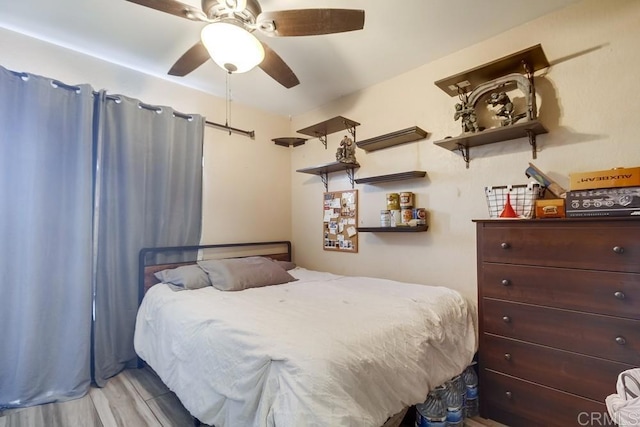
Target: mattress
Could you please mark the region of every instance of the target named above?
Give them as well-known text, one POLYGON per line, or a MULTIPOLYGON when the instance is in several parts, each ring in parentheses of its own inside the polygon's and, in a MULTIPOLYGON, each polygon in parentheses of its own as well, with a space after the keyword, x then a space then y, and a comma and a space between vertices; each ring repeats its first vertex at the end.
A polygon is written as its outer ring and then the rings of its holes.
POLYGON ((220 427, 257 426, 297 427, 304 426, 381 426, 388 417, 408 406, 423 401, 429 390, 462 371, 471 361, 477 346, 473 307, 458 293, 450 288, 406 283, 374 278, 343 276, 297 268, 289 272, 299 280, 285 284, 224 293, 212 287, 176 292, 163 283, 153 286, 146 294, 138 312, 134 340, 136 351, 179 398, 187 410, 202 422, 220 427))

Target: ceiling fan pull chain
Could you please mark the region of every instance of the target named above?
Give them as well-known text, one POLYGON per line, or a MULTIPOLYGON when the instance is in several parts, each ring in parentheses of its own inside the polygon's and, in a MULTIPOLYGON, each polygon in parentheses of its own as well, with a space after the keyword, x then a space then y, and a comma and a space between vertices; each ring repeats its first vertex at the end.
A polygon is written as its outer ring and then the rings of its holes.
MULTIPOLYGON (((226 120, 225 124, 228 128, 229 125, 230 119, 230 98, 231 94, 230 87, 230 80, 231 72, 227 72, 226 75, 226 100, 225 104, 226 108, 226 120)), ((229 135, 231 135, 231 131, 229 128, 229 135)))

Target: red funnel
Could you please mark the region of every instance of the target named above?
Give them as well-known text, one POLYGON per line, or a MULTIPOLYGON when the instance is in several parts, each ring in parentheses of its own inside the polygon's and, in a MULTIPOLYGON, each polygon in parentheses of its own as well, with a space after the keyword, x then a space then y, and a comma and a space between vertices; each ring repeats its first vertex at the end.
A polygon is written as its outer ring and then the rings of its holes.
POLYGON ((507 197, 505 205, 502 211, 499 216, 499 217, 504 218, 517 218, 518 216, 511 205, 510 200, 510 195, 511 194, 507 193, 507 197))

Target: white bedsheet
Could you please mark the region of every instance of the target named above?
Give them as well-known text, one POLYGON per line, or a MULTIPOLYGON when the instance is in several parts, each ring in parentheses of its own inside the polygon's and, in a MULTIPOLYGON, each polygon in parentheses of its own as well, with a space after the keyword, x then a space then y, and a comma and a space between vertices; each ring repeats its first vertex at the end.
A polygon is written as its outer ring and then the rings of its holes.
POLYGON ((197 290, 175 292, 162 283, 148 290, 138 313, 134 340, 137 353, 154 369, 169 388, 176 393, 189 412, 205 423, 221 427, 265 426, 289 427, 314 426, 381 426, 387 418, 407 406, 424 400, 428 390, 461 372, 470 362, 476 349, 473 311, 461 295, 451 289, 368 278, 341 276, 297 268, 289 272, 299 281, 286 284, 225 293, 210 287, 197 290))

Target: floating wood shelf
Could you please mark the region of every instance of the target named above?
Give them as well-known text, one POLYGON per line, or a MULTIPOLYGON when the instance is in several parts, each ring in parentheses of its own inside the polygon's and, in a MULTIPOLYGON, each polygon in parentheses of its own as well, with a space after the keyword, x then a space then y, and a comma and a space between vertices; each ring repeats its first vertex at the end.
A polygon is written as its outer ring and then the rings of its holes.
POLYGON ((385 227, 357 227, 358 232, 424 232, 428 230, 428 225, 421 225, 419 226, 407 226, 385 227))
POLYGON ((350 181, 352 188, 354 187, 354 171, 361 166, 357 163, 332 162, 316 166, 296 170, 296 172, 311 174, 320 176, 325 187, 325 191, 328 191, 328 175, 329 173, 345 171, 350 181))
POLYGON ((383 135, 361 141, 357 141, 356 145, 360 148, 366 151, 373 151, 423 139, 427 137, 427 132, 416 126, 383 135))
POLYGON ((310 136, 319 139, 327 149, 327 135, 344 130, 349 131, 355 142, 355 128, 361 124, 341 116, 337 116, 327 120, 297 131, 299 133, 310 136))
POLYGON ((279 138, 275 138, 271 140, 275 143, 275 144, 280 146, 289 147, 291 146, 296 147, 304 144, 307 140, 306 138, 294 137, 281 137, 279 138))
POLYGON ((493 143, 502 141, 506 141, 524 137, 528 137, 535 159, 536 147, 536 135, 549 132, 538 120, 532 120, 526 122, 518 123, 508 126, 488 129, 480 132, 472 133, 466 133, 456 137, 448 138, 433 142, 437 145, 452 151, 459 150, 463 156, 468 168, 469 162, 469 148, 493 143))
POLYGON ((531 73, 549 67, 549 63, 543 50, 540 44, 531 47, 455 75, 436 81, 434 84, 453 97, 459 95, 459 89, 466 91, 474 88, 478 85, 502 76, 513 73, 517 73, 526 74, 525 63, 531 73))
POLYGON ((392 174, 376 176, 369 177, 356 179, 355 182, 359 184, 374 184, 387 182, 408 180, 409 179, 422 178, 426 176, 426 171, 410 171, 408 172, 404 172, 392 174))

